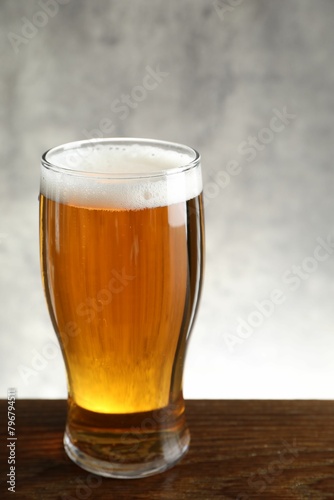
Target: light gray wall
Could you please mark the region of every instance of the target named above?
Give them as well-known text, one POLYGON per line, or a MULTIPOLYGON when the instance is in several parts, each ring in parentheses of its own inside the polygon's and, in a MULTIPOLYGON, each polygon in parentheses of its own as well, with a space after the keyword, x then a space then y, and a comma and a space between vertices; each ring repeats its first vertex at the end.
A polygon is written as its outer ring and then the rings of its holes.
POLYGON ((82 138, 111 119, 114 129, 108 135, 151 137, 186 143, 202 152, 206 199, 207 247, 206 281, 201 308, 190 347, 185 380, 186 397, 227 398, 328 398, 334 397, 334 248, 319 250, 319 237, 326 241, 333 231, 334 204, 333 193, 334 32, 333 27, 334 3, 330 0, 226 0, 218 2, 199 0, 163 0, 115 1, 63 0, 64 6, 53 0, 53 13, 42 15, 41 2, 2 0, 0 6, 1 45, 0 104, 1 167, 0 174, 0 257, 1 397, 5 396, 7 387, 16 386, 20 397, 57 397, 66 395, 64 371, 60 355, 46 361, 36 357, 54 338, 41 289, 38 254, 38 215, 39 159, 42 152, 55 145, 82 138), (137 95, 149 68, 165 73, 158 85, 123 115, 110 106, 124 94, 137 95), (270 297, 282 302, 273 306, 266 302, 267 318, 256 303, 270 297), (241 320, 262 323, 257 327, 245 327, 237 333, 241 320), (289 118, 275 120, 286 108, 289 118), (24 380, 21 370, 33 369, 24 380), (40 27, 28 27, 27 19, 40 27), (259 142, 250 147, 253 136, 259 142), (225 174, 234 167, 233 176, 225 174))

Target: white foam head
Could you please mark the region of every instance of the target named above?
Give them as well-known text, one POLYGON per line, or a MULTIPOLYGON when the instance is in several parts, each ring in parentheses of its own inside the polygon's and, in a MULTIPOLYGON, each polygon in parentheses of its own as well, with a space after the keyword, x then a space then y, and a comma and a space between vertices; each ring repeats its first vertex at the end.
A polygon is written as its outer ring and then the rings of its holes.
POLYGON ((199 155, 192 149, 182 145, 141 139, 106 139, 104 140, 94 140, 72 143, 48 151, 43 157, 41 175, 41 193, 50 199, 62 203, 93 208, 102 208, 135 210, 169 205, 189 200, 199 195, 202 190, 202 181, 199 155))

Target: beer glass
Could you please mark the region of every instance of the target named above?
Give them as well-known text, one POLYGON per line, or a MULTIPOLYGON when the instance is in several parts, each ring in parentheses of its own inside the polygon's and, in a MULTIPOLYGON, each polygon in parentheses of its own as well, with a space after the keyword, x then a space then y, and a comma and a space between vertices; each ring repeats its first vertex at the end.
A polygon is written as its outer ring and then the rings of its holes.
POLYGON ((137 478, 161 472, 173 466, 187 452, 190 437, 185 418, 182 380, 186 348, 197 310, 201 288, 204 253, 204 231, 200 156, 195 150, 179 144, 145 139, 112 138, 88 140, 66 144, 46 151, 41 162, 40 223, 40 246, 42 279, 51 319, 61 347, 68 378, 68 410, 64 441, 65 452, 77 464, 88 471, 108 477, 123 478, 137 478))

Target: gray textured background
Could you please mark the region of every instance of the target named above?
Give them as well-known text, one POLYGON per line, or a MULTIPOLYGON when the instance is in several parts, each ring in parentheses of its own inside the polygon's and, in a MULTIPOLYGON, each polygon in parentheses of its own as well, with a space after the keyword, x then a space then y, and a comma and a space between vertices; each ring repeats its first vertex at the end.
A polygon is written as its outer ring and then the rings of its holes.
POLYGON ((212 1, 140 0, 136 2, 71 0, 54 15, 41 16, 39 2, 2 0, 0 6, 1 48, 0 100, 1 178, 0 260, 1 396, 5 396, 7 387, 16 386, 20 397, 60 397, 66 395, 64 371, 60 355, 47 360, 36 357, 54 338, 41 287, 38 254, 38 221, 39 157, 49 147, 82 138, 108 117, 115 127, 111 135, 152 137, 186 143, 202 153, 206 196, 207 248, 206 280, 201 308, 190 347, 185 379, 186 397, 227 398, 332 398, 334 394, 334 257, 330 254, 302 279, 296 291, 281 277, 296 265, 313 266, 307 259, 317 247, 317 237, 327 239, 333 229, 334 205, 333 193, 334 32, 333 27, 334 3, 330 0, 224 0, 218 10, 212 1), (278 287, 286 299, 248 336, 229 350, 227 334, 235 338, 239 318, 245 319, 256 310, 255 302, 264 300, 278 287), (110 108, 112 103, 142 83, 149 66, 169 74, 124 118, 110 108), (277 111, 285 108, 295 116, 279 133, 262 132, 277 111), (215 176, 222 180, 231 160, 237 161, 240 172, 226 185, 216 185, 215 176), (266 142, 254 154, 244 151, 250 136, 259 136, 266 142), (18 39, 27 20, 44 25, 27 33, 31 38, 18 39), (31 370, 24 381, 21 370, 31 370))

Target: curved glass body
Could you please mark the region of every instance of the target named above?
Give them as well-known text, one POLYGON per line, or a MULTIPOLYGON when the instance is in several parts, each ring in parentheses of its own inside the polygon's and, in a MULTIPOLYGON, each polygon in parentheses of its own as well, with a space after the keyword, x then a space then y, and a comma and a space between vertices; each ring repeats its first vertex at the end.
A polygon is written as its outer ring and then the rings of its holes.
POLYGON ((61 346, 67 372, 69 396, 67 422, 64 441, 66 452, 73 461, 87 470, 109 477, 141 477, 162 471, 176 463, 189 447, 189 432, 185 422, 182 378, 187 341, 194 321, 201 289, 204 251, 202 185, 199 156, 193 149, 177 144, 139 139, 101 139, 68 144, 48 151, 42 158, 40 208, 40 246, 43 283, 51 319, 61 346))

